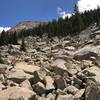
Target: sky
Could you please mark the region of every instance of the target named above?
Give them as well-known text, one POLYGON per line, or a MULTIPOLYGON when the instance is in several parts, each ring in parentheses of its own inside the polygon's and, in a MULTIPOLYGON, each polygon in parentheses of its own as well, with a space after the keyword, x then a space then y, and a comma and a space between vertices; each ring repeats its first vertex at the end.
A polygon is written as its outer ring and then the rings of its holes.
POLYGON ((96 6, 100 6, 100 0, 0 0, 0 31, 4 30, 6 31, 20 22, 27 21, 49 21, 53 19, 57 19, 59 16, 63 18, 66 18, 64 17, 68 16, 70 17, 73 12, 73 8, 75 4, 77 4, 80 12, 84 12, 86 10, 94 9, 98 7, 96 6))

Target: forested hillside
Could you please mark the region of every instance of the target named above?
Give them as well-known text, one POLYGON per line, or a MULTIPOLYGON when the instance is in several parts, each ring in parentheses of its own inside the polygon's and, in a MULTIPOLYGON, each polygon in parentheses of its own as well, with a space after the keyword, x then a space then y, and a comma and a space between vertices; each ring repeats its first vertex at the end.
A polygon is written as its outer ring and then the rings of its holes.
POLYGON ((47 23, 49 24, 45 26, 41 26, 41 25, 37 28, 32 30, 33 32, 34 33, 41 36, 41 34, 45 33, 49 33, 48 34, 49 37, 56 36, 64 36, 69 35, 74 36, 78 34, 83 30, 85 29, 92 24, 97 23, 98 26, 100 26, 100 10, 99 6, 98 9, 89 11, 85 11, 84 13, 79 13, 77 6, 75 6, 74 10, 75 8, 74 12, 70 18, 68 17, 67 17, 64 19, 60 18, 57 20, 52 20, 54 21, 47 23))

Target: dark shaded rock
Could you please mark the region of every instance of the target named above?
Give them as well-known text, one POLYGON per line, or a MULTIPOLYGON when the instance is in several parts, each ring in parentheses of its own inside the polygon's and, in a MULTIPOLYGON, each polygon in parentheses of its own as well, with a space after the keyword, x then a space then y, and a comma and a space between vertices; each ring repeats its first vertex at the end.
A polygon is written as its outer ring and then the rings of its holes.
POLYGON ((95 82, 89 81, 86 87, 85 96, 85 100, 100 100, 100 87, 96 86, 98 85, 94 83, 95 82))

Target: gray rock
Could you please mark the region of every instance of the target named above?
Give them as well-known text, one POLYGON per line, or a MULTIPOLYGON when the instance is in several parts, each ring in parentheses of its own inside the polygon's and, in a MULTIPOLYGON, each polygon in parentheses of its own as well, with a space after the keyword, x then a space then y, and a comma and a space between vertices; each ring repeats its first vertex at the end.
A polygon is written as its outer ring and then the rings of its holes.
POLYGON ((77 92, 74 96, 73 99, 76 100, 83 100, 84 97, 82 97, 85 91, 85 89, 81 89, 78 91, 77 92))
POLYGON ((46 91, 44 84, 40 82, 37 83, 33 85, 32 84, 33 91, 35 91, 38 95, 42 96, 41 95, 45 94, 45 89, 46 91))
POLYGON ((18 62, 20 63, 16 63, 15 68, 21 70, 22 70, 27 73, 32 74, 36 71, 40 69, 40 67, 34 65, 30 65, 25 62, 18 62))
POLYGON ((77 75, 77 77, 81 80, 85 82, 87 81, 87 76, 81 72, 80 71, 77 75))
POLYGON ((59 89, 63 90, 66 86, 66 81, 59 75, 58 74, 55 78, 54 83, 55 83, 55 87, 58 89, 59 89))
POLYGON ((29 99, 34 100, 36 99, 36 94, 32 91, 25 88, 19 87, 9 87, 9 88, 2 91, 0 91, 0 100, 11 100, 9 99, 17 100, 18 98, 22 98, 23 96, 23 99, 21 100, 25 99, 23 100, 31 100, 29 99))
POLYGON ((47 96, 48 99, 51 100, 55 100, 56 98, 56 94, 51 93, 50 92, 47 96))
POLYGON ((73 100, 72 97, 72 95, 71 94, 67 94, 65 95, 58 95, 57 100, 73 100))
POLYGON ((7 84, 7 87, 19 86, 20 85, 14 82, 15 81, 7 80, 7 83, 5 80, 5 84, 7 84))
POLYGON ((83 71, 83 72, 87 77, 88 79, 92 80, 97 83, 100 84, 100 68, 99 68, 95 66, 88 68, 83 71))
POLYGON ((71 75, 75 75, 78 71, 77 69, 69 69, 68 71, 71 75))
POLYGON ((71 85, 71 86, 66 87, 64 90, 64 92, 70 93, 73 94, 77 94, 75 93, 79 90, 77 88, 71 85))
POLYGON ((14 81, 14 82, 19 84, 24 81, 24 80, 33 78, 35 76, 25 73, 25 72, 21 70, 15 69, 16 70, 8 74, 10 75, 7 75, 7 79, 10 80, 14 81))
POLYGON ((68 46, 64 48, 69 51, 74 51, 75 49, 76 48, 72 46, 68 46))
POLYGON ((73 76, 73 78, 74 84, 78 84, 80 87, 82 84, 82 80, 79 79, 75 76, 73 76))
POLYGON ((3 82, 6 80, 3 74, 0 74, 0 81, 3 82))
POLYGON ((85 96, 85 100, 100 100, 100 87, 96 86, 98 85, 94 83, 95 82, 89 81, 86 87, 85 96))
POLYGON ((74 59, 79 60, 91 60, 91 57, 93 57, 97 58, 100 52, 99 51, 100 46, 95 46, 88 45, 84 46, 84 47, 80 49, 75 52, 74 53, 74 59))
POLYGON ((38 100, 53 100, 45 97, 38 97, 38 100))
POLYGON ((98 54, 91 51, 82 51, 80 52, 75 54, 74 57, 75 60, 86 60, 91 59, 91 56, 96 57, 98 56, 98 54))
POLYGON ((52 64, 52 66, 55 66, 64 70, 68 70, 67 69, 65 66, 66 61, 62 59, 56 59, 52 64))
POLYGON ((40 81, 43 81, 46 76, 48 72, 48 70, 44 68, 40 68, 42 69, 35 71, 33 75, 34 75, 34 78, 32 80, 32 84, 34 84, 40 81))
POLYGON ((5 74, 8 66, 4 64, 0 64, 0 74, 5 74))
POLYGON ((54 84, 54 79, 51 77, 50 76, 46 76, 44 80, 45 80, 46 84, 46 90, 54 90, 55 89, 54 84))
POLYGON ((33 90, 29 81, 30 80, 26 80, 24 81, 19 85, 22 87, 30 89, 28 90, 33 90))
POLYGON ((0 91, 6 88, 6 86, 4 86, 0 81, 0 91))

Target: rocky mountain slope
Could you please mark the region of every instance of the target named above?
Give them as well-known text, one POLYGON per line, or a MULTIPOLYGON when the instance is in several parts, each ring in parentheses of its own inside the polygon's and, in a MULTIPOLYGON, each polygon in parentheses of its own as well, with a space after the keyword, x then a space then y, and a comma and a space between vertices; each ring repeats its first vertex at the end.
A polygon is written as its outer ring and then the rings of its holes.
POLYGON ((36 22, 28 21, 24 21, 26 22, 21 22, 11 29, 10 31, 19 31, 23 29, 27 29, 25 30, 30 29, 37 27, 41 24, 42 25, 47 24, 47 22, 36 22))
POLYGON ((3 61, 3 64, 0 64, 0 100, 100 100, 100 33, 99 28, 95 26, 92 26, 81 32, 79 36, 71 37, 65 37, 60 39, 56 37, 49 39, 45 36, 43 36, 43 38, 36 37, 32 37, 30 36, 25 38, 26 50, 26 52, 20 51, 20 45, 15 45, 1 46, 0 49, 1 53, 1 57, 3 61))

